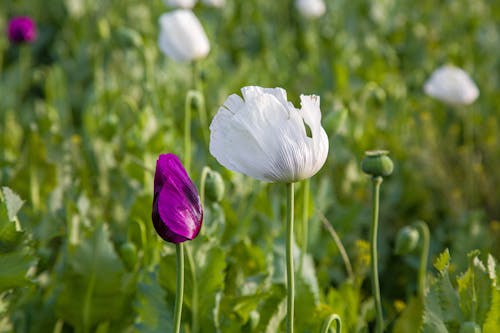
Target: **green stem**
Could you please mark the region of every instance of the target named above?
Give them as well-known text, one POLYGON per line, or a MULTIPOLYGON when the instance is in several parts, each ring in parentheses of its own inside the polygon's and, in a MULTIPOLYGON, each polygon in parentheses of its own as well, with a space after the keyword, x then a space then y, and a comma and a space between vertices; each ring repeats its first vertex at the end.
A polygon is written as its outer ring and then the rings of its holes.
POLYGON ((422 238, 422 246, 421 250, 420 263, 418 277, 418 292, 419 298, 423 300, 425 295, 426 285, 426 273, 430 242, 430 234, 429 229, 426 223, 422 221, 416 221, 415 225, 419 232, 419 233, 422 238))
POLYGON ((185 104, 184 127, 184 167, 188 174, 190 173, 191 159, 191 125, 192 103, 193 94, 189 91, 186 96, 185 104))
POLYGON ((192 65, 193 75, 193 86, 197 96, 197 101, 198 113, 203 136, 206 143, 208 144, 209 140, 208 127, 208 123, 204 96, 202 87, 202 83, 200 79, 201 75, 200 74, 199 64, 197 61, 193 61, 192 65))
POLYGON ((183 299, 184 285, 184 248, 183 243, 177 243, 176 246, 176 268, 177 272, 176 285, 176 295, 174 315, 174 333, 179 333, 180 331, 181 320, 183 299))
POLYGON ((186 253, 189 265, 192 284, 191 317, 192 321, 191 326, 192 333, 198 333, 199 329, 198 316, 198 298, 199 300, 198 291, 198 286, 196 276, 196 269, 195 264, 192 253, 191 247, 186 245, 186 253))
POLYGON ((340 253, 350 280, 353 281, 355 277, 353 271, 351 263, 347 254, 347 252, 341 241, 341 240, 337 233, 326 217, 322 213, 318 211, 318 216, 319 214, 320 219, 324 226, 330 234, 336 245, 340 253))
POLYGON ((202 206, 204 206, 205 192, 206 182, 206 178, 210 170, 210 168, 206 166, 202 168, 202 171, 200 185, 200 201, 202 206))
POLYGON ((371 274, 372 292, 374 297, 376 312, 376 327, 375 332, 379 333, 383 332, 383 318, 379 285, 378 272, 378 264, 377 243, 378 225, 379 203, 379 198, 380 186, 383 180, 382 176, 372 177, 373 185, 373 206, 372 223, 370 233, 371 274))
POLYGON ((335 321, 336 325, 336 328, 335 333, 341 333, 342 326, 341 322, 341 318, 336 314, 331 314, 324 322, 321 329, 321 333, 328 333, 330 329, 330 327, 335 321))
POLYGON ((302 233, 301 256, 301 260, 299 266, 299 272, 302 273, 304 260, 305 256, 307 252, 308 244, 308 219, 309 205, 310 185, 310 181, 311 180, 307 179, 302 182, 303 188, 303 209, 302 214, 303 212, 302 219, 302 233))
POLYGON ((286 333, 293 333, 294 313, 294 276, 293 253, 292 254, 293 246, 293 238, 294 208, 294 183, 288 183, 287 186, 287 214, 286 237, 286 259, 287 281, 287 310, 286 333))

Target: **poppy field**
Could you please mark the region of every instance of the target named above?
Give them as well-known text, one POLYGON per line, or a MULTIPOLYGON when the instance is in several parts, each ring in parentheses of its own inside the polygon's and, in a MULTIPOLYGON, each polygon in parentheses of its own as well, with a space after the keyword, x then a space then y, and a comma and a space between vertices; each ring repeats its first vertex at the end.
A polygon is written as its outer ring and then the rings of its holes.
POLYGON ((500 27, 500 3, 493 0, 462 1, 268 0, 121 0, 21 0, 0 2, 0 333, 113 333, 130 332, 236 333, 383 332, 406 333, 500 333, 500 27))

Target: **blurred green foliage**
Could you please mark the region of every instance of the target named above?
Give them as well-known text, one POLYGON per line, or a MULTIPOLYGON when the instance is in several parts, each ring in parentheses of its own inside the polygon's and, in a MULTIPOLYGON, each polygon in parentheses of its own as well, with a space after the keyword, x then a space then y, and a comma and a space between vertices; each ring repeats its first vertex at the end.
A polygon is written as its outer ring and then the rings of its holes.
MULTIPOLYGON (((347 332, 369 332, 375 315, 367 278, 369 255, 367 244, 370 210, 369 179, 359 170, 365 149, 389 149, 396 170, 382 185, 380 240, 381 288, 387 328, 395 332, 408 332, 404 323, 418 323, 455 333, 470 316, 470 304, 457 302, 436 306, 437 286, 443 286, 446 301, 465 297, 471 283, 477 283, 478 298, 487 281, 480 258, 471 262, 467 253, 480 248, 483 260, 500 257, 500 119, 499 115, 500 95, 500 2, 492 0, 423 2, 342 0, 328 1, 326 15, 315 21, 306 21, 294 10, 293 1, 229 1, 221 10, 198 5, 194 8, 212 42, 210 55, 198 65, 210 120, 226 97, 246 85, 283 86, 296 106, 301 93, 320 95, 324 126, 330 138, 330 153, 324 168, 312 180, 308 217, 308 254, 296 258, 303 270, 297 273, 297 332, 316 332, 330 312, 340 314, 347 332), (432 286, 424 303, 415 302, 417 255, 396 257, 392 251, 396 230, 420 218, 431 227, 431 257, 449 247, 453 261, 432 286), (434 69, 448 62, 464 68, 479 86, 481 96, 471 107, 452 109, 424 95, 421 86, 434 69), (322 227, 317 211, 325 215, 339 235, 353 264, 354 280, 348 279, 338 248, 322 227), (445 277, 466 271, 459 279, 445 277), (469 278, 473 271, 479 280, 469 278)), ((150 223, 154 164, 159 153, 173 152, 182 157, 184 100, 193 83, 191 65, 175 63, 161 54, 157 46, 157 17, 167 9, 161 1, 61 0, 45 1, 23 0, 0 2, 0 27, 4 27, 13 15, 31 15, 38 24, 38 40, 27 46, 10 45, 3 28, 0 40, 0 183, 3 187, 0 213, 0 332, 158 332, 170 329, 175 290, 175 259, 172 246, 161 243, 150 223), (136 248, 133 261, 125 251, 136 248)), ((192 178, 198 185, 204 165, 222 174, 226 190, 222 202, 206 202, 202 235, 189 243, 183 328, 185 332, 277 332, 283 329, 285 303, 283 250, 284 188, 258 182, 223 169, 211 156, 199 122, 194 116, 192 178)), ((478 306, 476 313, 484 332, 497 332, 500 303, 498 293, 492 292, 490 310, 478 306)), ((298 199, 295 216, 302 216, 303 205, 298 199)), ((297 242, 301 245, 301 225, 297 226, 297 242)))

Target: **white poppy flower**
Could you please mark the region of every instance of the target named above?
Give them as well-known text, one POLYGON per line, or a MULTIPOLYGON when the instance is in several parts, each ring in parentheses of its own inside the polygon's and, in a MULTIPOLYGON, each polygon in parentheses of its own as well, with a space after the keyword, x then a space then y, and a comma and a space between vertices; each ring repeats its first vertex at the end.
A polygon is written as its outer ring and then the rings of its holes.
POLYGON ((233 171, 239 172, 259 180, 270 182, 293 182, 308 178, 318 172, 325 162, 328 152, 329 144, 327 135, 321 124, 320 97, 312 95, 301 95, 301 109, 296 109, 291 102, 287 101, 286 91, 281 88, 264 88, 253 86, 241 88, 243 98, 235 94, 228 97, 215 116, 210 126, 210 152, 220 164, 233 171))
POLYGON ((196 2, 196 0, 164 0, 164 2, 167 6, 179 8, 185 8, 189 9, 193 8, 196 2))
POLYGON ((320 17, 325 13, 326 9, 326 8, 325 4, 323 0, 296 0, 295 4, 297 9, 304 17, 311 18, 316 18, 320 17))
POLYGON ((167 13, 160 16, 159 20, 160 28, 159 40, 158 41, 161 51, 176 61, 189 61, 204 58, 208 54, 210 47, 207 36, 200 22, 191 10, 185 9, 179 9, 167 13))
POLYGON ((203 0, 203 3, 208 6, 219 8, 224 6, 225 4, 225 0, 203 0))
POLYGON ((479 89, 466 72, 459 68, 449 65, 445 65, 434 71, 431 76, 426 82, 424 86, 424 90, 426 94, 450 105, 468 105, 475 101, 479 95, 479 89))

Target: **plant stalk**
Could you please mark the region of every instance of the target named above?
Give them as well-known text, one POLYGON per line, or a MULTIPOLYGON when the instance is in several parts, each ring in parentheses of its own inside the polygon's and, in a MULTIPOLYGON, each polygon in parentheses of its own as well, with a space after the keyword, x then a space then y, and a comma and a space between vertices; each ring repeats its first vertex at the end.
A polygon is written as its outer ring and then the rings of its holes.
POLYGON ((370 243, 371 265, 371 276, 372 292, 374 297, 376 312, 376 326, 375 333, 383 333, 383 316, 381 302, 378 273, 378 261, 377 244, 378 226, 379 204, 379 198, 380 186, 383 180, 383 178, 379 176, 372 178, 373 184, 373 204, 372 223, 370 233, 370 243))
POLYGON ((307 179, 302 182, 303 188, 303 209, 302 214, 303 212, 302 219, 302 228, 301 256, 301 260, 299 264, 299 272, 302 274, 305 257, 307 253, 308 243, 308 222, 309 205, 310 185, 310 181, 311 180, 307 179))
POLYGON ((420 236, 422 239, 422 245, 420 259, 420 263, 418 277, 418 293, 419 297, 423 300, 425 295, 426 285, 426 273, 428 257, 429 253, 430 241, 430 234, 429 229, 426 223, 422 221, 417 221, 415 225, 419 232, 420 236))
POLYGON ((335 322, 336 324, 336 330, 333 332, 337 333, 341 333, 342 324, 341 323, 341 318, 336 314, 331 314, 324 322, 321 329, 321 333, 328 333, 332 324, 335 322))
POLYGON ((179 333, 180 331, 181 320, 183 299, 184 285, 184 248, 183 243, 177 243, 176 246, 176 270, 177 274, 176 279, 176 294, 174 316, 174 333, 179 333))
POLYGON ((294 273, 293 252, 293 241, 294 205, 294 183, 288 183, 287 186, 287 214, 286 237, 286 259, 287 281, 287 310, 286 333, 293 333, 294 313, 294 273))

